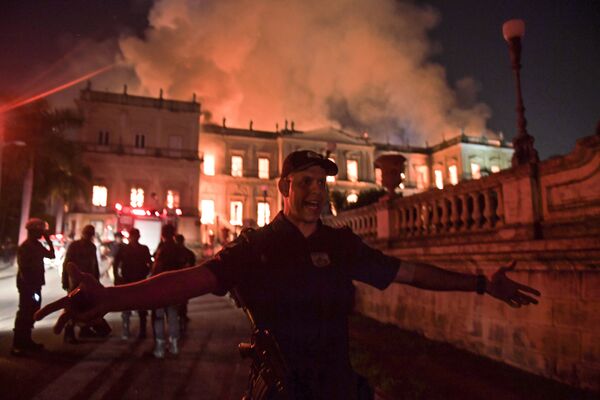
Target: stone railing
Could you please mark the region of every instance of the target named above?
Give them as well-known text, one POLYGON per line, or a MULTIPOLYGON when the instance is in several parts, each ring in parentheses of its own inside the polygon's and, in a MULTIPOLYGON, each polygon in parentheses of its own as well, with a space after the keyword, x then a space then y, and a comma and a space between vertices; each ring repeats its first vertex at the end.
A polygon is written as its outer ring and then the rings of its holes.
POLYGON ((482 240, 496 240, 503 228, 507 227, 505 215, 504 182, 508 176, 513 176, 510 171, 505 171, 479 180, 465 181, 455 186, 450 186, 442 190, 436 189, 406 197, 382 198, 378 203, 357 209, 341 212, 335 217, 329 216, 324 219, 325 223, 335 227, 348 226, 368 242, 397 242, 398 246, 413 245, 415 241, 434 239, 444 242, 451 241, 471 240, 469 236, 476 235, 482 240))
POLYGON ((467 181, 462 184, 450 187, 445 190, 434 190, 424 193, 394 200, 392 206, 397 215, 393 229, 399 237, 414 236, 444 235, 467 232, 478 232, 482 230, 493 230, 503 225, 504 221, 502 186, 497 176, 493 176, 479 181, 467 181))
POLYGON ((600 135, 580 139, 571 154, 530 165, 524 165, 476 180, 403 198, 385 198, 373 205, 349 211, 326 219, 326 223, 335 226, 347 225, 372 245, 400 259, 425 262, 458 272, 491 274, 514 259, 518 264, 509 277, 541 290, 540 305, 515 310, 488 296, 479 296, 469 293, 429 292, 396 283, 383 292, 357 282, 356 310, 381 321, 422 333, 429 338, 451 343, 457 346, 528 371, 582 388, 600 391, 600 189, 600 135))
POLYGON ((377 235, 377 218, 376 205, 370 205, 368 206, 346 211, 340 214, 336 217, 327 217, 324 221, 329 225, 337 228, 345 226, 350 227, 353 231, 364 239, 368 241, 376 239, 377 235))
POLYGON ((78 144, 84 151, 98 153, 109 153, 113 154, 137 156, 153 157, 175 159, 179 159, 191 161, 200 161, 200 159, 198 151, 194 149, 182 149, 155 147, 145 147, 127 146, 120 144, 114 144, 102 145, 91 142, 78 142, 78 144))

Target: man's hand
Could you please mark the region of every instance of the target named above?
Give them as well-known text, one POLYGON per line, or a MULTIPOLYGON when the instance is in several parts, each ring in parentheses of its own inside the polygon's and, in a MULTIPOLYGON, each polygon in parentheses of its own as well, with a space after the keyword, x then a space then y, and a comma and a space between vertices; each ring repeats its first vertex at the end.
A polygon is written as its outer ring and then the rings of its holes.
POLYGON ((538 304, 538 300, 530 295, 540 296, 541 294, 538 290, 522 284, 517 283, 506 276, 506 272, 513 271, 516 265, 516 261, 513 261, 510 265, 500 268, 492 275, 491 279, 487 284, 486 291, 489 295, 505 302, 512 307, 518 308, 524 305, 534 304, 538 304))
POLYGON ((35 321, 39 320, 52 313, 61 309, 63 310, 54 327, 54 332, 59 335, 66 323, 70 320, 81 322, 91 323, 102 318, 107 311, 105 295, 105 288, 91 275, 87 273, 82 273, 74 263, 71 262, 66 265, 67 272, 71 279, 80 282, 79 286, 66 296, 45 306, 35 313, 35 321))
POLYGON ((42 235, 45 240, 48 244, 52 245, 52 244, 49 231, 44 231, 42 235))

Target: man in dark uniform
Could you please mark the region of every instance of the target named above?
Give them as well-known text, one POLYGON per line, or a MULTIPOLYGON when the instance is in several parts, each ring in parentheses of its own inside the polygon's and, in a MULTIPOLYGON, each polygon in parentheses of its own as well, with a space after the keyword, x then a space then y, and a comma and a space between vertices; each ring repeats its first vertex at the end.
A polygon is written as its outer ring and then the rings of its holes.
MULTIPOLYGON (((82 230, 80 239, 72 242, 67 249, 63 264, 62 283, 63 290, 71 291, 79 285, 79 280, 69 276, 66 266, 71 262, 76 263, 81 270, 89 274, 99 281, 99 269, 96 245, 92 242, 95 235, 95 228, 91 225, 85 225, 82 230)), ((75 334, 75 324, 71 323, 65 327, 64 342, 73 344, 78 342, 75 334)), ((80 337, 94 337, 96 334, 91 327, 92 326, 84 325, 80 327, 80 337)))
MULTIPOLYGON (((59 331, 70 319, 87 320, 124 308, 173 304, 189 298, 213 292, 221 295, 233 288, 253 314, 258 327, 268 329, 277 341, 288 370, 284 380, 288 399, 355 399, 358 395, 355 375, 349 364, 347 321, 353 298, 352 279, 383 289, 394 281, 424 289, 450 291, 467 291, 490 295, 514 307, 537 303, 538 291, 509 279, 506 274, 513 266, 500 268, 490 277, 448 271, 429 264, 397 259, 370 248, 348 229, 336 229, 320 224, 320 213, 327 203, 326 176, 337 174, 337 166, 323 156, 310 151, 295 151, 285 158, 278 187, 284 199, 284 209, 271 224, 256 231, 246 231, 213 258, 198 266, 159 275, 137 284, 117 288, 103 287, 70 264, 69 272, 83 281, 78 291, 45 307, 36 314, 37 319, 65 307, 54 328, 59 331), (85 299, 86 307, 82 312, 80 299, 85 299)), ((254 386, 250 391, 250 399, 279 397, 261 397, 252 392, 254 386)))
MULTIPOLYGON (((140 235, 140 231, 133 227, 129 232, 129 243, 121 246, 114 260, 115 285, 132 283, 147 278, 150 272, 150 268, 152 263, 150 252, 148 247, 139 243, 140 235)), ((122 320, 123 326, 122 339, 129 339, 130 335, 130 323, 131 310, 122 311, 122 320)), ((142 339, 146 337, 147 309, 137 310, 140 322, 138 338, 142 339)))
POLYGON ((43 349, 43 345, 33 341, 31 335, 34 322, 34 313, 40 309, 41 301, 41 289, 45 282, 44 258, 55 259, 55 252, 48 234, 48 223, 35 217, 26 222, 27 238, 18 248, 17 255, 18 270, 16 280, 17 288, 19 292, 19 307, 16 315, 14 328, 13 345, 11 351, 12 355, 21 355, 28 351, 37 351, 43 349), (43 236, 49 248, 44 247, 40 241, 43 236))
MULTIPOLYGON (((175 240, 181 251, 182 251, 185 262, 184 267, 190 267, 196 265, 196 256, 194 252, 185 246, 185 237, 181 234, 175 234, 175 240)), ((187 328, 187 325, 190 320, 188 316, 187 309, 188 302, 187 301, 179 306, 179 313, 180 331, 183 335, 187 328)))

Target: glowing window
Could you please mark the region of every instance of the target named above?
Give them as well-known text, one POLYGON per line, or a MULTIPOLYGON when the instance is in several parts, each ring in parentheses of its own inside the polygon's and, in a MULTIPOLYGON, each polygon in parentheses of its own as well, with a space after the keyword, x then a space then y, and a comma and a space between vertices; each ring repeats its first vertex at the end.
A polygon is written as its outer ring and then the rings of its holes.
POLYGON ((92 199, 92 203, 94 206, 105 207, 107 206, 107 187, 98 185, 94 185, 93 188, 92 199))
POLYGON ((492 173, 496 173, 500 171, 500 167, 497 165, 492 165, 491 167, 491 171, 492 173))
POLYGON ((261 227, 269 223, 270 219, 270 210, 269 203, 265 202, 258 202, 257 205, 257 224, 261 227))
POLYGON ((458 176, 457 167, 456 165, 452 165, 448 167, 448 170, 450 182, 453 186, 454 185, 458 184, 458 176))
MULTIPOLYGON (((326 182, 330 183, 334 183, 336 181, 336 177, 334 176, 327 176, 326 178, 326 182)), ((328 159, 335 163, 335 159, 331 157, 328 159)))
POLYGON ((269 179, 269 159, 265 158, 259 158, 258 161, 258 177, 261 179, 269 179))
POLYGON ((358 180, 358 161, 356 160, 347 160, 347 176, 349 181, 353 182, 357 182, 358 180))
POLYGON ((180 196, 178 191, 173 190, 169 190, 168 189, 166 198, 167 204, 167 208, 171 209, 176 208, 178 208, 180 204, 180 196))
POLYGON ((243 158, 240 156, 232 156, 231 159, 231 176, 236 177, 242 177, 243 175, 243 158))
POLYGON ((356 203, 358 200, 358 194, 353 192, 349 194, 346 199, 348 204, 356 203))
POLYGON ((215 159, 214 155, 210 154, 205 154, 203 158, 203 170, 204 174, 210 176, 214 176, 215 174, 215 159))
POLYGON ((142 207, 144 203, 144 190, 141 188, 132 187, 130 191, 130 205, 133 207, 142 207))
POLYGON ((209 200, 205 199, 201 201, 201 223, 204 224, 214 224, 215 216, 215 205, 213 200, 209 200))
POLYGON ((230 203, 230 223, 233 225, 241 226, 242 224, 243 212, 243 203, 240 201, 233 201, 231 202, 230 203))
POLYGON ((382 186, 382 172, 381 168, 375 168, 375 182, 377 185, 382 186))
POLYGON ((434 171, 435 184, 438 189, 443 189, 443 175, 441 170, 437 169, 434 171))
POLYGON ((470 164, 471 168, 471 171, 472 179, 480 179, 481 177, 481 172, 480 165, 476 163, 472 163, 470 164))
POLYGON ((420 165, 416 167, 417 177, 417 188, 419 189, 423 189, 427 187, 428 185, 428 167, 424 165, 420 165))

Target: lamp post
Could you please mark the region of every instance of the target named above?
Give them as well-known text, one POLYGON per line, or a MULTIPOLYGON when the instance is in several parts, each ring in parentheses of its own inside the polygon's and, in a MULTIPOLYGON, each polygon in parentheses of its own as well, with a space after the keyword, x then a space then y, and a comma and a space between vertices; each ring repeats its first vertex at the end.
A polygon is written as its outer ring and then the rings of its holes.
POLYGON ((536 163, 539 161, 538 153, 534 147, 534 138, 528 134, 526 127, 527 123, 524 113, 525 111, 522 94, 520 76, 521 62, 521 39, 524 35, 525 31, 525 25, 523 20, 517 19, 507 21, 503 25, 503 35, 508 44, 512 68, 515 78, 517 101, 516 111, 517 113, 517 123, 518 131, 517 135, 513 140, 514 152, 512 158, 512 167, 525 164, 536 163))

